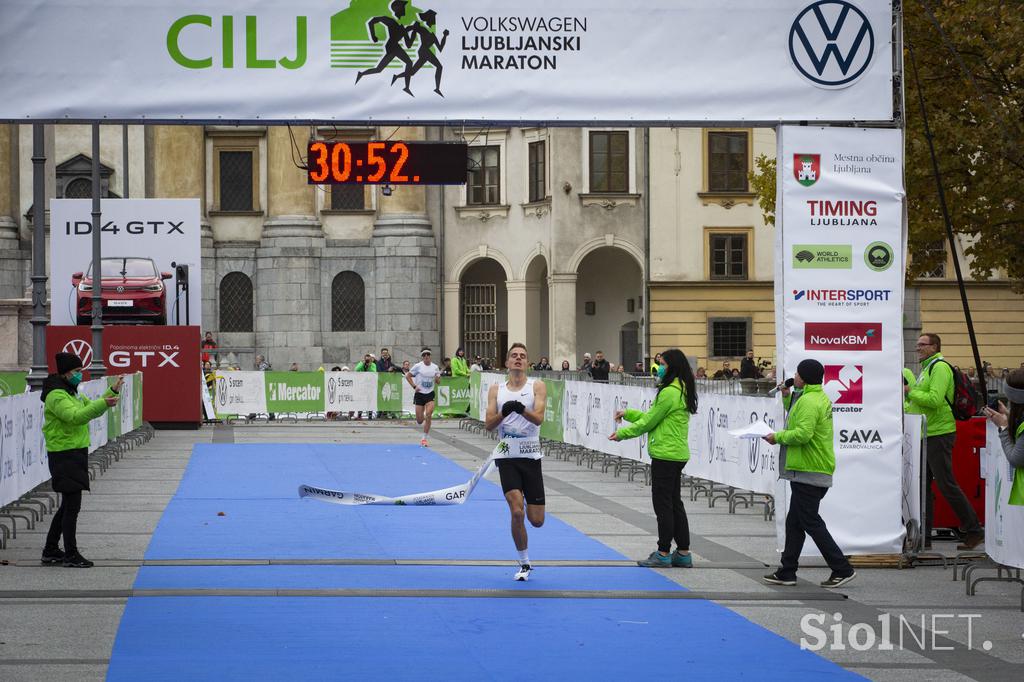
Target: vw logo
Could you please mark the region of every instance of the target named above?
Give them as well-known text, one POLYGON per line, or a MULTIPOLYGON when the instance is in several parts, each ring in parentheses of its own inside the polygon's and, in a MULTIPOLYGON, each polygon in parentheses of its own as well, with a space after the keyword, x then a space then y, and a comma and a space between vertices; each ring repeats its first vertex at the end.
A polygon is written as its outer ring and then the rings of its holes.
POLYGON ((822 88, 836 89, 850 86, 866 71, 871 62, 875 47, 875 40, 871 25, 865 14, 853 4, 844 0, 818 0, 805 8, 798 14, 791 27, 789 35, 789 53, 793 64, 803 77, 822 88))
POLYGON ((227 397, 227 380, 223 377, 217 377, 217 390, 216 392, 218 401, 222 407, 226 405, 227 397))
POLYGON ((709 463, 714 461, 715 453, 715 441, 716 443, 715 422, 716 412, 715 408, 710 408, 708 412, 707 437, 708 449, 708 459, 709 463))
POLYGON ((335 378, 331 377, 328 381, 328 402, 333 405, 335 403, 336 395, 337 383, 335 378))
POLYGON ((65 344, 62 351, 72 353, 79 357, 82 361, 84 367, 88 367, 91 362, 93 352, 89 343, 81 339, 72 339, 65 344))
MULTIPOLYGON (((755 473, 758 467, 759 459, 759 446, 761 439, 757 438, 758 439, 748 439, 748 465, 751 473, 755 473)), ((754 423, 759 421, 759 417, 757 413, 750 413, 750 423, 754 423)))
POLYGON ((116 292, 119 293, 124 293, 125 289, 125 287, 120 285, 116 287, 116 292))

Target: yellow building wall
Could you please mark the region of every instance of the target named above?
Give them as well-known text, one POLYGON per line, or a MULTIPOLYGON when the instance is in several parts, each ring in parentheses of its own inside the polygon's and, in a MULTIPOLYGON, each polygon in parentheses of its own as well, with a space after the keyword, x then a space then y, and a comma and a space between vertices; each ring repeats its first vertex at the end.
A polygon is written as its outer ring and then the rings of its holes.
MULTIPOLYGON (((679 347, 686 354, 697 358, 698 365, 713 370, 721 367, 722 359, 708 359, 708 319, 722 317, 749 317, 752 321, 752 343, 755 357, 768 359, 775 365, 775 324, 773 284, 769 282, 716 283, 676 283, 668 284, 652 282, 650 292, 650 326, 652 355, 668 348, 679 347)), ((739 357, 729 358, 733 367, 738 367, 739 357)))
MULTIPOLYGON (((1024 360, 1024 298, 1004 284, 967 284, 967 294, 982 360, 992 363, 996 367, 1018 368, 1024 360)), ((942 354, 952 363, 965 367, 975 365, 958 286, 951 283, 933 284, 920 284, 922 332, 939 334, 942 340, 942 354)))

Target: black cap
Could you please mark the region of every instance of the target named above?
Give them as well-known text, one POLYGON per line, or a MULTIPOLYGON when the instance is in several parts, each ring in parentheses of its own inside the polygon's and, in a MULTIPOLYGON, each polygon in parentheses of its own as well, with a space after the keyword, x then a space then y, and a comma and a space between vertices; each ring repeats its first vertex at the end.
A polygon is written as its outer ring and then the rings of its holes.
POLYGON ((797 372, 806 385, 818 385, 822 384, 824 373, 824 368, 822 364, 816 360, 812 359, 806 359, 798 364, 797 372))
POLYGON ((72 353, 60 352, 55 355, 55 362, 57 370, 57 374, 63 374, 76 369, 84 367, 83 361, 76 355, 72 353))

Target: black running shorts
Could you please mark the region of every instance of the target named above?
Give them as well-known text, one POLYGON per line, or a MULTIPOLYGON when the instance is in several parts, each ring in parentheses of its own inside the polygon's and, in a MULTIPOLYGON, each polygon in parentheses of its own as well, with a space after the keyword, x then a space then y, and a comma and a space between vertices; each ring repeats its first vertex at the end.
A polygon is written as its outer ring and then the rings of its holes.
POLYGON ((528 505, 545 505, 545 497, 543 479, 540 459, 518 458, 496 460, 503 492, 507 493, 513 490, 521 490, 528 505))
POLYGON ((433 391, 425 394, 417 391, 414 395, 414 405, 421 406, 425 406, 429 403, 435 402, 435 392, 433 391))

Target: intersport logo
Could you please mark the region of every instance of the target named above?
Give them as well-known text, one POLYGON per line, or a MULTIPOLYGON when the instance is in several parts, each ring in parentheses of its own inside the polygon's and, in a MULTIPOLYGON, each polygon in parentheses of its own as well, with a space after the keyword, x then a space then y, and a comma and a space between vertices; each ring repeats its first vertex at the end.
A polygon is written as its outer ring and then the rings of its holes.
POLYGON ((891 289, 810 289, 806 290, 793 290, 793 301, 798 302, 816 303, 819 307, 864 307, 874 303, 889 301, 893 293, 891 289))
POLYGON ((882 351, 882 324, 877 322, 862 323, 850 322, 807 322, 804 331, 805 350, 844 351, 882 351))
POLYGON ((832 402, 834 413, 860 413, 863 409, 863 365, 825 365, 822 385, 823 390, 832 402))

